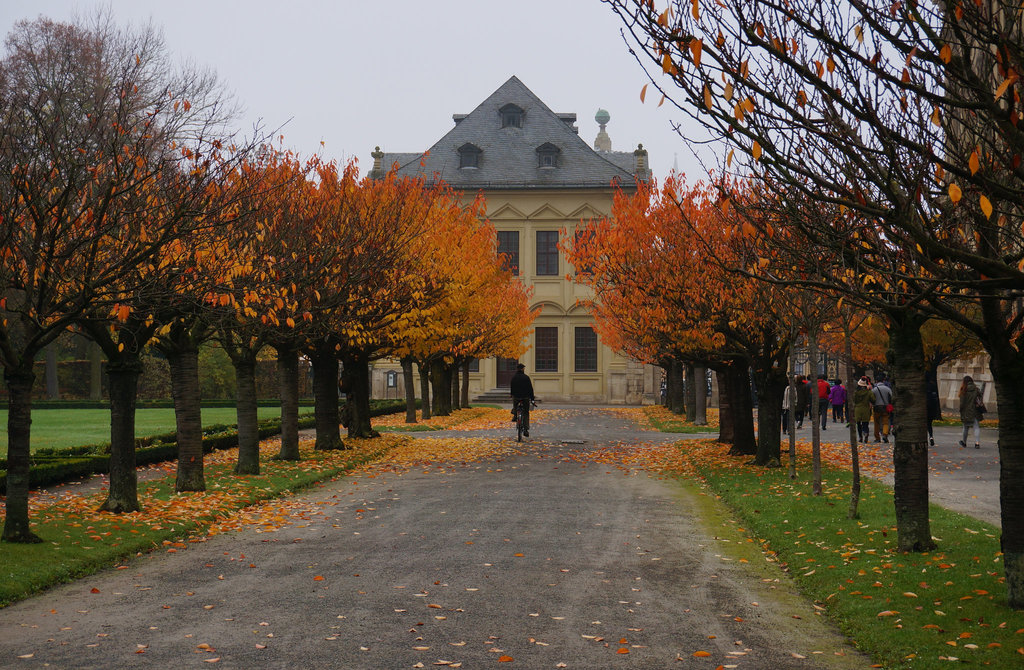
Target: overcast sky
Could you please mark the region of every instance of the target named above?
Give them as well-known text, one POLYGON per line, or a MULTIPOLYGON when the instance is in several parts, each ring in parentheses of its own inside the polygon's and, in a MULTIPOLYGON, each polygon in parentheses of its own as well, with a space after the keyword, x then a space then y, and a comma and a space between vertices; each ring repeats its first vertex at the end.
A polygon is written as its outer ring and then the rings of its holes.
MULTIPOLYGON (((592 145, 599 128, 593 117, 599 107, 611 112, 608 130, 615 151, 631 150, 643 142, 656 176, 665 177, 675 161, 692 181, 704 174, 691 152, 689 140, 705 137, 699 129, 689 130, 687 140, 672 131, 671 121, 689 121, 668 103, 658 108, 659 95, 651 94, 643 105, 638 96, 647 79, 621 39, 619 17, 597 0, 261 0, 0 0, 0 28, 6 36, 16 20, 44 15, 61 21, 108 5, 120 23, 152 22, 163 29, 169 48, 180 57, 214 69, 246 110, 238 125, 245 131, 261 120, 269 130, 284 124, 285 144, 307 156, 322 149, 324 156, 342 161, 355 156, 364 174, 372 165, 370 154, 376 144, 391 152, 424 151, 452 127, 452 113, 468 113, 514 74, 555 112, 576 112, 580 136, 592 145)), ((705 160, 714 163, 714 156, 701 148, 705 160)))

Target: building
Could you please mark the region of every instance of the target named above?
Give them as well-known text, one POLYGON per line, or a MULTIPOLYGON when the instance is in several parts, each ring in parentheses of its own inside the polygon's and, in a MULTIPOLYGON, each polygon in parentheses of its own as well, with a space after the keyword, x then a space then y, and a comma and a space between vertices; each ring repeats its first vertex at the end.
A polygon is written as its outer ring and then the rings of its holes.
MULTIPOLYGON (((470 200, 482 192, 487 202, 487 216, 497 229, 499 249, 522 280, 534 288, 534 307, 541 307, 523 359, 539 397, 549 401, 631 404, 654 401, 660 385, 660 370, 620 356, 598 342, 590 314, 577 301, 589 297, 589 291, 566 278, 573 270, 556 248, 561 230, 572 236, 581 221, 609 215, 616 187, 635 192, 636 179, 648 180, 647 153, 642 146, 631 152, 613 152, 606 127, 611 115, 600 109, 596 117, 601 129, 592 149, 578 134, 576 113, 555 113, 514 75, 469 114, 454 114, 454 127, 424 153, 373 153, 374 164, 370 176, 380 176, 395 166, 399 174, 441 179, 470 200)), ((515 369, 515 360, 493 359, 477 362, 470 379, 472 397, 493 391, 500 397, 515 369)), ((377 365, 373 375, 374 397, 400 397, 401 375, 395 375, 393 366, 377 365)))

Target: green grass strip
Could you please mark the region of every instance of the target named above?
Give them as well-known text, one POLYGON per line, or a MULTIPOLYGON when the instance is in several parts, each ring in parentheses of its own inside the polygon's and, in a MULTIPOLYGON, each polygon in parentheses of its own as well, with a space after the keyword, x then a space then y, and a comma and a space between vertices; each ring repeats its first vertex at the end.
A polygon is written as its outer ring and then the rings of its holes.
POLYGON ((851 475, 846 470, 824 467, 822 496, 812 496, 809 458, 800 458, 798 479, 790 481, 786 468, 767 469, 745 464, 746 459, 724 457, 727 448, 708 441, 679 443, 708 489, 735 512, 737 521, 750 536, 761 543, 768 561, 776 562, 792 576, 801 591, 827 612, 856 644, 885 668, 946 668, 957 662, 996 668, 1024 667, 1024 613, 1007 608, 998 528, 968 516, 931 505, 931 529, 939 548, 929 553, 898 553, 892 488, 872 480, 864 481, 858 519, 847 519, 851 475))
POLYGON ((67 497, 33 512, 33 531, 44 540, 38 544, 0 543, 0 606, 5 606, 51 587, 115 566, 133 556, 192 540, 206 535, 212 525, 255 503, 287 495, 342 474, 380 457, 406 438, 396 437, 362 441, 349 440, 355 449, 317 452, 303 446, 301 461, 276 461, 268 451, 261 459, 261 475, 239 476, 232 473, 233 464, 226 458, 205 468, 207 492, 174 493, 174 474, 139 484, 143 512, 119 515, 95 512, 105 494, 67 497))

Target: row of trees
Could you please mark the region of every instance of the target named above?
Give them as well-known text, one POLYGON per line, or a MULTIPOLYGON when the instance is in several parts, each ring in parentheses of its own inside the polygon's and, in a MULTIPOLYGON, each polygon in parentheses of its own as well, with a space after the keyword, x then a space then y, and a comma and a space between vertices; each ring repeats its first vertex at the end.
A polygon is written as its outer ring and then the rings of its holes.
POLYGON ((474 357, 517 356, 532 318, 527 290, 497 260, 495 231, 482 217, 482 202, 466 204, 446 187, 388 175, 380 179, 361 179, 355 166, 298 157, 259 138, 242 142, 228 132, 232 111, 214 75, 172 66, 159 34, 151 28, 122 31, 105 15, 72 25, 42 19, 18 24, 8 37, 0 74, 0 358, 9 395, 8 487, 4 541, 38 541, 29 528, 28 483, 33 366, 42 349, 71 329, 97 342, 106 357, 111 409, 111 469, 106 511, 125 512, 139 509, 134 449, 135 398, 145 348, 155 347, 169 362, 178 436, 177 491, 204 490, 198 361, 199 345, 215 338, 231 358, 238 388, 239 474, 259 473, 255 379, 256 359, 267 346, 276 351, 281 379, 282 435, 280 458, 298 459, 298 364, 301 355, 312 362, 318 449, 342 448, 338 410, 339 361, 348 396, 348 436, 370 437, 368 363, 383 356, 399 356, 432 371, 441 413, 451 406, 452 368, 474 357))
POLYGON ((742 213, 746 237, 759 245, 741 271, 768 283, 801 286, 855 310, 868 310, 883 320, 889 333, 890 362, 900 388, 895 401, 900 424, 894 447, 899 548, 924 551, 934 546, 927 519, 927 473, 923 325, 935 317, 955 324, 977 338, 988 352, 998 400, 1003 558, 1010 606, 1024 608, 1024 429, 1024 237, 1021 226, 1022 157, 1022 31, 1018 5, 995 0, 960 3, 902 3, 729 0, 709 2, 674 0, 659 7, 651 0, 605 0, 623 21, 624 35, 657 90, 725 143, 714 200, 742 213))

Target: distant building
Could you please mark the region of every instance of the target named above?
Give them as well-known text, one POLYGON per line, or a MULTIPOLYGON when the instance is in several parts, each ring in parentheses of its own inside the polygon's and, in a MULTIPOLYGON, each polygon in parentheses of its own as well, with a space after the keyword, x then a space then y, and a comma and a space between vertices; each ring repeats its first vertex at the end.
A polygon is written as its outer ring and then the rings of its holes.
MULTIPOLYGON (((636 181, 649 179, 647 152, 641 146, 630 152, 613 152, 606 127, 611 115, 600 109, 595 118, 601 127, 593 149, 578 136, 575 113, 554 113, 514 75, 469 114, 454 114, 454 127, 424 153, 375 153, 371 176, 379 177, 396 164, 400 175, 417 175, 442 180, 471 199, 482 193, 487 202, 487 216, 498 231, 498 249, 521 279, 534 288, 534 307, 541 307, 523 359, 539 397, 545 400, 629 404, 655 401, 660 383, 660 370, 620 356, 598 342, 591 315, 576 302, 590 296, 589 290, 566 278, 574 271, 557 248, 560 228, 572 235, 581 221, 609 215, 615 190, 636 191, 636 181)), ((516 360, 492 359, 478 362, 471 374, 471 395, 507 396, 508 382, 515 369, 516 360)), ((390 367, 377 365, 374 375, 374 396, 399 397, 401 379, 390 367)))

